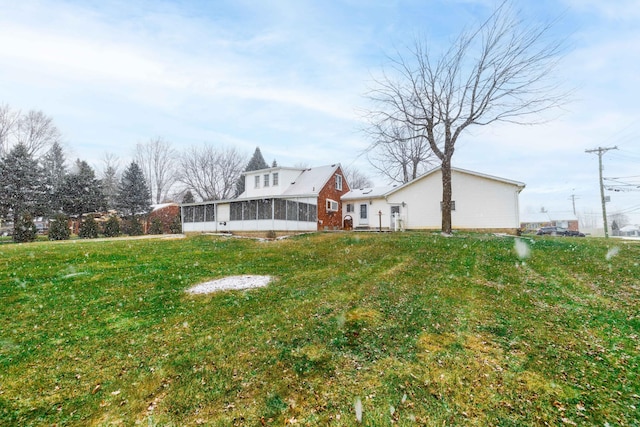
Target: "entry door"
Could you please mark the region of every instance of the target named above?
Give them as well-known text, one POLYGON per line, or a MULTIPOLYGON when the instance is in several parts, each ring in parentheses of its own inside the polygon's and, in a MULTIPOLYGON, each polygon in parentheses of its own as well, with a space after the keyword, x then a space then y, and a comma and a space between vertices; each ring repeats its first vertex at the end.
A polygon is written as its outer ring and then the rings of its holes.
POLYGON ((367 225, 369 224, 368 213, 368 205, 365 203, 361 204, 360 205, 359 225, 367 225))
POLYGON ((400 205, 390 206, 390 228, 391 230, 395 230, 396 225, 395 220, 396 214, 399 218, 400 210, 400 205))

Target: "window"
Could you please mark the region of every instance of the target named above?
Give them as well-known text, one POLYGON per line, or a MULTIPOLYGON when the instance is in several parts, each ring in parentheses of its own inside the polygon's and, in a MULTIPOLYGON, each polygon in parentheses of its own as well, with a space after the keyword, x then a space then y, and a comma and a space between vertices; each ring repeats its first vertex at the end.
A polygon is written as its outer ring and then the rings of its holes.
POLYGON ((278 186, 279 180, 279 174, 276 172, 274 172, 273 175, 273 186, 278 186))
POLYGON ((269 176, 269 174, 265 174, 264 177, 264 181, 263 186, 265 187, 269 187, 270 174, 269 176))
POLYGON ((368 215, 366 214, 368 213, 367 204, 361 204, 360 207, 360 218, 363 219, 367 219, 368 215))
POLYGON ((338 202, 335 201, 330 199, 327 199, 326 202, 326 210, 329 212, 333 212, 338 211, 338 202))
POLYGON ((342 191, 342 176, 337 174, 335 176, 335 189, 341 191, 342 191))
POLYGON ((260 176, 255 176, 254 178, 255 188, 260 188, 260 176))
POLYGON ((346 207, 346 212, 349 213, 353 213, 354 211, 354 205, 352 204, 347 204, 346 207))
MULTIPOLYGON (((455 211, 456 210, 456 206, 455 201, 451 201, 451 211, 455 211)), ((440 208, 442 211, 443 206, 443 202, 440 202, 440 208)))

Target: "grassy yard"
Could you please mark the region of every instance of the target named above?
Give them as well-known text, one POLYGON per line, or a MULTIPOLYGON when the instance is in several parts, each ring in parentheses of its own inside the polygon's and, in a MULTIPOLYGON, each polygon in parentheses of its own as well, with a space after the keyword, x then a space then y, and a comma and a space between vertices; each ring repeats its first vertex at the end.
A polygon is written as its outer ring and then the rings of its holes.
POLYGON ((562 238, 523 238, 517 246, 513 238, 466 234, 448 238, 429 233, 363 234, 312 234, 274 242, 206 236, 181 239, 0 245, 0 425, 211 425, 216 426, 357 425, 356 407, 362 407, 361 425, 375 426, 452 425, 640 425, 640 245, 628 241, 562 238), (265 288, 208 295, 187 295, 184 290, 203 281, 235 274, 268 274, 278 278, 265 288))

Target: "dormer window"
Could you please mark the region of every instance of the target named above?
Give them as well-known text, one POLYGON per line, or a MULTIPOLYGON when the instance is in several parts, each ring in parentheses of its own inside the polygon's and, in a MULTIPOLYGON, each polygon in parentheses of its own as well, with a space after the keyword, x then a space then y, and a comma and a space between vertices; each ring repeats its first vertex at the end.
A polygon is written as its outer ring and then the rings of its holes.
POLYGON ((339 191, 342 191, 342 176, 337 174, 335 176, 335 189, 339 191))

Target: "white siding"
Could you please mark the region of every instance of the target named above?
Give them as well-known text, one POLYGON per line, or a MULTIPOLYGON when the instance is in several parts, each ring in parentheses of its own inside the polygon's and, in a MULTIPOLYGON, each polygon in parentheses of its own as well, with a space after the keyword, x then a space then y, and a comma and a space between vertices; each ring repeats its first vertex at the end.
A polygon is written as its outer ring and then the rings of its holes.
POLYGON ((271 196, 275 196, 283 194, 302 172, 302 169, 278 168, 268 169, 260 171, 247 172, 245 176, 245 191, 242 195, 242 198, 253 198, 271 196), (264 177, 265 173, 270 175, 268 187, 264 187, 264 177), (278 173, 278 185, 274 186, 273 183, 273 173, 278 173), (260 184, 258 189, 255 186, 255 176, 258 176, 260 184))
MULTIPOLYGON (((519 208, 518 203, 519 187, 511 183, 454 170, 452 174, 452 199, 455 203, 455 209, 452 213, 452 225, 454 229, 519 229, 519 208)), ((364 203, 369 204, 368 227, 374 229, 379 227, 379 219, 378 212, 382 212, 382 229, 389 229, 391 224, 391 205, 399 206, 403 229, 440 229, 442 219, 440 205, 442 198, 442 173, 438 170, 390 193, 385 197, 357 200, 349 200, 342 203, 353 203, 356 211, 352 213, 354 227, 362 226, 359 216, 359 204, 364 203)))

